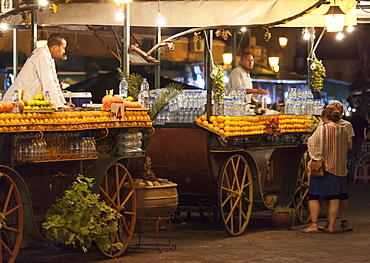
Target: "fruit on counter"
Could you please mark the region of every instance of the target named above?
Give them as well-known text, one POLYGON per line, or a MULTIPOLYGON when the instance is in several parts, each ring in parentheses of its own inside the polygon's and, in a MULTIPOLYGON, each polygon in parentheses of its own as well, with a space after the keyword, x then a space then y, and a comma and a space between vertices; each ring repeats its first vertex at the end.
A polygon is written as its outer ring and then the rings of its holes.
POLYGON ((34 100, 43 100, 44 98, 44 97, 40 92, 38 95, 37 93, 34 97, 34 100))
POLYGON ((102 98, 102 104, 103 104, 108 101, 108 102, 113 103, 115 102, 115 100, 113 96, 108 94, 106 95, 102 98))
POLYGON ((112 106, 112 102, 108 101, 106 101, 102 104, 101 108, 102 110, 106 110, 107 111, 111 110, 112 106))
POLYGON ((124 120, 127 121, 150 121, 150 117, 147 112, 148 111, 140 110, 126 110, 124 114, 124 120))
POLYGON ((0 113, 0 132, 14 132, 34 130, 68 130, 89 129, 100 128, 123 127, 147 127, 153 125, 146 111, 136 111, 125 115, 128 116, 132 116, 131 121, 116 122, 111 121, 111 113, 106 111, 74 111, 72 112, 63 112, 41 113, 32 112, 24 113, 0 113))
POLYGON ((207 116, 203 115, 195 120, 196 123, 216 133, 226 137, 230 136, 253 135, 260 134, 271 133, 268 128, 271 127, 271 119, 279 126, 275 127, 282 133, 295 132, 307 132, 314 123, 310 115, 287 115, 265 116, 246 117, 224 116, 210 116, 207 121, 207 116))
POLYGON ((11 112, 13 110, 13 106, 12 102, 8 101, 0 101, 0 112, 11 112))
POLYGON ((124 100, 123 99, 120 95, 117 94, 113 96, 114 100, 114 103, 123 103, 124 100))

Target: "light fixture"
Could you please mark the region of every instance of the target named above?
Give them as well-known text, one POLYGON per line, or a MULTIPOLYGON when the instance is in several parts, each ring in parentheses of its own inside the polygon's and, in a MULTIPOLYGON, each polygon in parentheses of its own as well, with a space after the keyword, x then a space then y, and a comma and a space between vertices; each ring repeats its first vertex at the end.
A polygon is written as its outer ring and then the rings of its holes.
POLYGON ((334 6, 331 6, 326 14, 324 14, 325 23, 327 31, 328 32, 340 32, 342 31, 344 26, 345 16, 346 15, 341 9, 339 6, 335 5, 335 0, 334 2, 334 6))
POLYGON ((164 26, 166 23, 166 21, 164 17, 162 16, 160 8, 160 0, 158 0, 158 6, 157 4, 158 12, 157 25, 160 27, 164 26))
POLYGON ((242 32, 246 32, 247 30, 247 28, 245 27, 243 27, 239 30, 242 32))
POLYGON ((3 30, 9 29, 8 28, 8 24, 4 22, 3 21, 0 25, 0 29, 3 30))
POLYGON ((279 39, 279 44, 281 47, 285 47, 286 46, 288 42, 288 38, 283 34, 283 36, 280 36, 279 39))
POLYGON ((115 18, 116 20, 122 22, 124 20, 124 16, 122 8, 119 8, 118 12, 116 13, 115 18))
POLYGON ((166 20, 165 19, 162 15, 163 14, 159 13, 158 14, 157 22, 158 26, 162 27, 166 24, 166 20))
POLYGON ((312 27, 307 27, 302 30, 303 38, 306 40, 310 40, 312 36, 312 39, 315 39, 315 29, 312 27))
POLYGON ((232 54, 233 53, 223 53, 222 56, 223 62, 226 66, 227 65, 231 64, 233 59, 232 54))
POLYGON ((279 64, 279 57, 268 57, 269 64, 271 68, 273 68, 279 64))
POLYGON ((337 41, 338 40, 342 40, 344 38, 344 34, 342 32, 338 32, 336 36, 337 41))
POLYGON ((117 4, 122 4, 131 3, 134 1, 132 0, 115 0, 113 1, 117 4))
POLYGON ((47 0, 39 0, 38 2, 40 6, 48 6, 49 5, 49 1, 47 0))
POLYGON ((44 31, 42 28, 40 36, 36 42, 36 46, 37 48, 45 46, 47 43, 47 36, 44 31))
POLYGON ((354 30, 354 26, 352 25, 348 25, 346 30, 348 31, 346 32, 353 32, 354 30))

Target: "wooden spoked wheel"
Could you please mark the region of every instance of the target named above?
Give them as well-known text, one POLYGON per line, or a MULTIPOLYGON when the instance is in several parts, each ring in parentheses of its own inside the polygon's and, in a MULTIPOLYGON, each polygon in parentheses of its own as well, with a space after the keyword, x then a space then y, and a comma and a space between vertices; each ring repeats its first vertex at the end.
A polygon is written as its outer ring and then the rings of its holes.
POLYGON ((100 188, 100 196, 107 204, 118 211, 123 216, 117 220, 118 226, 118 230, 113 241, 114 243, 121 242, 124 246, 119 250, 112 247, 108 252, 99 247, 99 249, 106 257, 116 257, 121 255, 128 247, 134 234, 137 212, 137 207, 135 190, 133 181, 131 176, 127 169, 121 163, 113 163, 107 170, 104 175, 100 188))
MULTIPOLYGON (((11 177, 5 173, 0 172, 0 260, 7 258, 9 263, 15 262, 18 253, 20 248, 23 234, 24 221, 23 212, 23 206, 21 196, 19 190, 17 186, 11 177)), ((5 260, 0 262, 6 262, 5 260)))
POLYGON ((227 159, 221 171, 219 185, 219 206, 221 219, 226 230, 231 236, 236 236, 242 234, 248 225, 252 210, 253 200, 253 194, 252 177, 249 165, 246 160, 242 155, 236 154, 227 159))
POLYGON ((308 193, 308 187, 309 183, 308 178, 308 166, 309 156, 307 152, 304 152, 306 153, 302 156, 298 171, 297 180, 297 185, 294 196, 293 201, 293 205, 295 209, 297 217, 300 223, 307 223, 311 220, 308 207, 309 200, 308 193))

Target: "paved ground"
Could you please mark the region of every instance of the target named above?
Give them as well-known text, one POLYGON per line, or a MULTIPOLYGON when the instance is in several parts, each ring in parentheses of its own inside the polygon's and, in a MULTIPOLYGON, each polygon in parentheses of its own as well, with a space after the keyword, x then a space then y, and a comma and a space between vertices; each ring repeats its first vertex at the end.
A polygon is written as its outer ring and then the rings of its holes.
MULTIPOLYGON (((65 250, 58 248, 23 248, 15 262, 20 263, 76 263, 80 262, 99 263, 132 263, 136 262, 145 263, 188 263, 209 262, 216 263, 231 262, 235 263, 242 262, 370 262, 370 229, 368 224, 370 220, 370 184, 356 183, 350 183, 350 221, 354 228, 354 232, 337 233, 333 235, 323 233, 317 234, 304 234, 300 232, 306 225, 296 225, 289 231, 277 231, 272 228, 269 221, 270 211, 252 213, 251 221, 245 233, 238 237, 230 237, 223 229, 219 222, 201 218, 196 215, 189 219, 182 215, 172 225, 172 243, 178 247, 172 251, 166 247, 162 247, 162 253, 158 253, 154 246, 143 246, 139 249, 131 248, 127 249, 121 257, 114 259, 106 259, 93 249, 85 253, 73 250, 65 250)), ((147 233, 142 236, 142 242, 154 244, 153 233, 147 233)), ((166 236, 167 232, 163 231, 161 235, 160 243, 167 242, 166 236)), ((137 244, 137 235, 130 244, 137 244)), ((335 225, 339 231, 339 222, 335 225)))

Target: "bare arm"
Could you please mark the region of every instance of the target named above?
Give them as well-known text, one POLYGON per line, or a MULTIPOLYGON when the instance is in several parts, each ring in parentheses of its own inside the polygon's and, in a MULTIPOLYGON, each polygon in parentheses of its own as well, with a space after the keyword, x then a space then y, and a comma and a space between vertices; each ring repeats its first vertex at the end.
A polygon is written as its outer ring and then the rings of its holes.
POLYGON ((263 89, 246 89, 246 93, 248 94, 257 93, 255 94, 268 95, 269 93, 269 92, 263 89))
POLYGON ((348 143, 347 141, 348 149, 349 150, 351 150, 353 146, 352 137, 348 137, 348 143))

